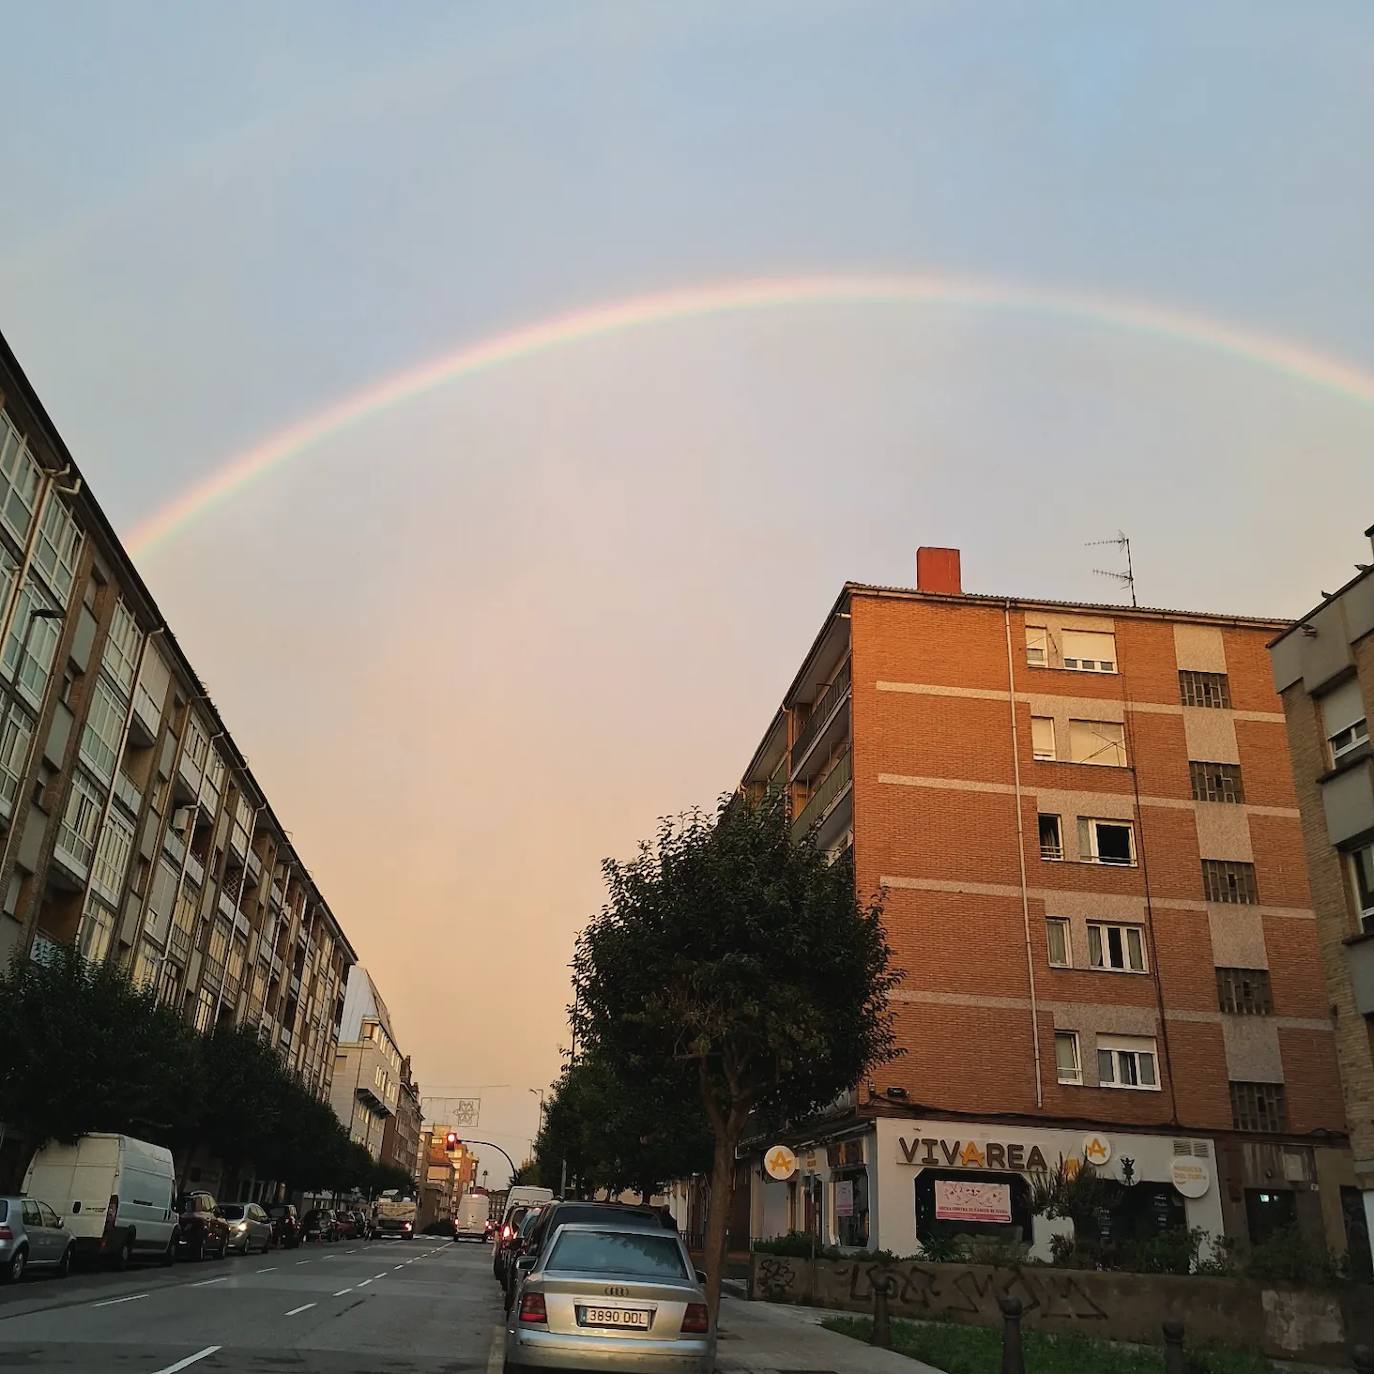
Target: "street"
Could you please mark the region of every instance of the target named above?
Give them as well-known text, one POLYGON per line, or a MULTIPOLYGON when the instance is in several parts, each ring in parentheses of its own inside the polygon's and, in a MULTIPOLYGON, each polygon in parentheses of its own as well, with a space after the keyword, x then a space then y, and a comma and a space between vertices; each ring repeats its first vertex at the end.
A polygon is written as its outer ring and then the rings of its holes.
POLYGON ((0 1367, 40 1371, 127 1371, 131 1374, 169 1374, 189 1367, 206 1374, 216 1371, 319 1371, 323 1374, 475 1370, 486 1369, 494 1351, 499 1364, 500 1293, 491 1276, 490 1247, 419 1237, 411 1241, 348 1242, 164 1268, 137 1266, 124 1273, 79 1272, 64 1281, 37 1276, 0 1291, 0 1367))

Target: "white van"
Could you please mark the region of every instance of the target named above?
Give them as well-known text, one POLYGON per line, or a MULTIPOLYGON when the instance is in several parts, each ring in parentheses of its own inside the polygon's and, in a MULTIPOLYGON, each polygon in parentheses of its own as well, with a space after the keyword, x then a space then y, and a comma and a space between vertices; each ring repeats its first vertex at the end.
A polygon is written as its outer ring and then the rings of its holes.
POLYGON ((170 1150, 123 1135, 96 1133, 83 1136, 73 1145, 50 1143, 36 1152, 25 1176, 24 1191, 30 1197, 41 1197, 57 1210, 74 1239, 78 1258, 107 1260, 121 1269, 135 1256, 157 1259, 171 1265, 176 1255, 177 1213, 174 1208, 175 1178, 170 1150))
POLYGON ((518 1206, 528 1208, 532 1206, 540 1206, 553 1200, 554 1194, 551 1189, 527 1185, 518 1185, 510 1188, 505 1199, 503 1218, 503 1224, 513 1208, 518 1206))

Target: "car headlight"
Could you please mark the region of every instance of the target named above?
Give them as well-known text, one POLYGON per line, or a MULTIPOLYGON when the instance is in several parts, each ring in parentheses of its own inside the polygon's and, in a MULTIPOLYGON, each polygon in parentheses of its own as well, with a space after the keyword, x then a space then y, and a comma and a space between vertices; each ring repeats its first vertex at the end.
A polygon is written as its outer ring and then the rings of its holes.
POLYGON ((237 1225, 236 1230, 243 1232, 247 1230, 247 1222, 241 1222, 237 1225))

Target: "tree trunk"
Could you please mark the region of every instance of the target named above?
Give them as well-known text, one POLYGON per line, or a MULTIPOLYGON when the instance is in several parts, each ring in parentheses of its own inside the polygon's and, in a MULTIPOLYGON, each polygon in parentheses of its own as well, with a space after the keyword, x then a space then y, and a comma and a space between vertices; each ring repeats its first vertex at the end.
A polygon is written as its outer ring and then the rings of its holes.
POLYGON ((742 1128, 736 1123, 733 1111, 718 1130, 715 1139, 710 1194, 705 1234, 706 1290, 713 1323, 719 1312, 721 1285, 727 1252, 728 1222, 731 1210, 736 1149, 742 1128))

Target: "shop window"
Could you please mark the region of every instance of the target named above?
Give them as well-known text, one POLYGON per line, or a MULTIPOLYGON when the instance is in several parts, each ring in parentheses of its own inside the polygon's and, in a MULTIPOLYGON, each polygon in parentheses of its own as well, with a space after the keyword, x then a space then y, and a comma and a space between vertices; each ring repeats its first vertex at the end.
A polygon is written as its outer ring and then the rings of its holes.
POLYGON ((1028 1181, 1023 1174, 982 1170, 948 1170, 925 1168, 915 1177, 914 1186, 917 1240, 929 1237, 950 1238, 961 1236, 1002 1240, 1026 1244, 1034 1240, 1028 1181))
POLYGON ((833 1175, 831 1184, 835 1218, 835 1232, 838 1245, 848 1247, 867 1247, 869 1238, 869 1185, 867 1169, 840 1172, 833 1175))

